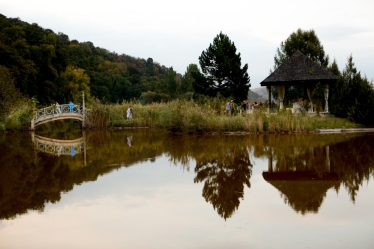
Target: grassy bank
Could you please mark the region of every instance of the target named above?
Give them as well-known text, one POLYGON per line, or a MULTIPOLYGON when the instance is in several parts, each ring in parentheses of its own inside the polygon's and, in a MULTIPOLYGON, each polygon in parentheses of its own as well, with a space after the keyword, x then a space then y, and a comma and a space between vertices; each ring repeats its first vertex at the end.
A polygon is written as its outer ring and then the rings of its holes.
POLYGON ((281 111, 276 114, 268 114, 265 109, 260 109, 253 112, 253 114, 242 115, 238 114, 234 115, 225 115, 224 106, 225 101, 217 101, 217 99, 207 99, 198 103, 193 101, 177 100, 167 103, 155 103, 144 106, 138 103, 127 103, 110 105, 106 105, 96 102, 92 104, 86 124, 87 128, 137 127, 152 127, 165 128, 177 132, 185 132, 189 133, 204 132, 268 132, 272 133, 285 132, 302 132, 311 131, 321 128, 340 128, 344 126, 348 128, 359 127, 363 126, 347 121, 349 120, 332 117, 311 117, 303 115, 294 115, 286 111, 281 111), (129 120, 126 119, 126 111, 130 104, 133 108, 133 119, 129 120))
MULTIPOLYGON (((86 127, 89 129, 104 129, 120 127, 152 127, 163 128, 177 132, 195 133, 200 132, 248 132, 252 133, 261 132, 277 133, 282 132, 307 132, 322 128, 340 128, 344 126, 347 128, 362 127, 362 125, 350 122, 346 119, 331 117, 311 117, 300 114, 295 116, 286 111, 281 111, 275 114, 268 114, 266 109, 258 109, 251 114, 241 115, 240 114, 230 115, 225 115, 225 100, 216 98, 211 99, 207 98, 196 101, 176 100, 166 103, 155 103, 144 106, 137 102, 133 102, 118 104, 103 104, 98 101, 91 102, 86 120, 86 127), (126 119, 126 110, 131 105, 133 109, 133 119, 130 120, 126 119)), ((4 131, 9 130, 27 130, 29 127, 31 116, 29 108, 27 110, 14 113, 8 117, 4 122, 0 124, 0 130, 4 131)), ((41 130, 50 130, 52 125, 48 125, 41 130)))

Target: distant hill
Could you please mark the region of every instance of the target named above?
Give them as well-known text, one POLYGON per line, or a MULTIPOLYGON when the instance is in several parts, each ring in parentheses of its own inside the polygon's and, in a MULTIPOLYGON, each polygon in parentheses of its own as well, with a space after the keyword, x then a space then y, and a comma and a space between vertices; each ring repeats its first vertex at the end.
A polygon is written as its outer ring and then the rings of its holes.
POLYGON ((259 88, 254 88, 249 90, 259 95, 261 98, 266 99, 267 99, 267 94, 266 87, 257 87, 259 88))
POLYGON ((175 71, 156 62, 152 58, 144 59, 108 51, 107 49, 94 46, 92 42, 87 41, 83 42, 72 40, 65 34, 60 32, 56 33, 49 29, 42 28, 36 23, 30 24, 18 18, 8 18, 0 13, 0 63, 12 76, 16 86, 26 97, 36 97, 40 105, 48 105, 55 102, 66 103, 70 101, 79 102, 82 90, 87 98, 91 96, 107 103, 119 103, 139 98, 145 94, 158 96, 159 101, 165 101, 189 91, 190 81, 182 81, 182 76, 175 71))
POLYGON ((261 98, 261 96, 254 92, 250 90, 249 89, 248 95, 248 99, 251 100, 257 99, 261 98))
POLYGON ((267 99, 266 93, 266 89, 265 87, 262 87, 258 88, 250 89, 248 93, 248 99, 254 101, 258 101, 265 102, 267 99))

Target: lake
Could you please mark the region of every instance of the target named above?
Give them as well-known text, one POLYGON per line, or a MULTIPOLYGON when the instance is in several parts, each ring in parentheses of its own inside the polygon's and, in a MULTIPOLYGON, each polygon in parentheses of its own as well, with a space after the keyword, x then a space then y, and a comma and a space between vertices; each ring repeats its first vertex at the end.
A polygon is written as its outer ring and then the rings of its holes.
POLYGON ((374 133, 338 134, 214 135, 175 135, 156 129, 133 129, 129 130, 75 132, 74 136, 25 133, 2 134, 0 138, 0 248, 12 249, 33 248, 41 249, 90 248, 314 248, 374 248, 374 133))

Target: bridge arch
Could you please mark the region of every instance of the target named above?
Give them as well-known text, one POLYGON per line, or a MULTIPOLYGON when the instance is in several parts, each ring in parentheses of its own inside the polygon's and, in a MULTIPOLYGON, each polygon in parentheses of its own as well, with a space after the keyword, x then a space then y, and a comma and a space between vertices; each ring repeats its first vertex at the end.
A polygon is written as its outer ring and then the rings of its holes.
POLYGON ((49 138, 34 134, 34 132, 31 133, 31 138, 37 150, 50 154, 57 156, 64 155, 68 155, 73 157, 78 154, 83 154, 84 158, 84 165, 86 165, 86 149, 87 147, 84 132, 82 137, 77 139, 71 140, 62 140, 49 138))
POLYGON ((36 126, 46 123, 51 122, 58 120, 70 119, 82 121, 82 127, 86 126, 85 125, 85 114, 86 116, 84 97, 84 93, 82 93, 82 105, 76 105, 71 102, 68 104, 54 105, 40 109, 35 112, 33 117, 31 121, 31 130, 34 130, 36 126))

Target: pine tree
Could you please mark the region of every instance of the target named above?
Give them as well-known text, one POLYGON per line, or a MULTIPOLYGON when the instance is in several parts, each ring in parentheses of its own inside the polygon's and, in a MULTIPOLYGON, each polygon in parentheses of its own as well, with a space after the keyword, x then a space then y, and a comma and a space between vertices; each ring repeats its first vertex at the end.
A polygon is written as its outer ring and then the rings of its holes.
POLYGON ((214 39, 212 44, 203 52, 199 58, 199 62, 202 72, 203 73, 195 73, 194 76, 195 80, 193 84, 196 93, 212 96, 219 94, 225 97, 230 97, 234 98, 236 102, 246 99, 250 85, 250 79, 247 72, 248 66, 246 63, 242 69, 241 66, 241 57, 240 53, 237 53, 235 45, 229 38, 229 37, 221 32, 214 39))

